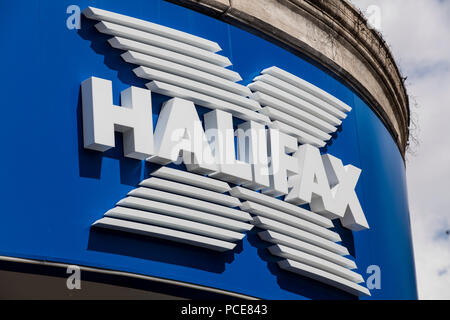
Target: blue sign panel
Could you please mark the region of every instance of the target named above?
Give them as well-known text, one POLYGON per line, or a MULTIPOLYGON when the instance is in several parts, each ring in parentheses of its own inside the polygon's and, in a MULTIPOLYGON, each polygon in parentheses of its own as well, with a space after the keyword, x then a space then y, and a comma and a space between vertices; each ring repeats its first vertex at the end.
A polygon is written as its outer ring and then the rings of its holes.
MULTIPOLYGON (((258 226, 248 231, 232 250, 221 252, 157 238, 92 227, 98 220, 161 165, 124 156, 123 134, 115 134, 115 148, 102 152, 84 148, 82 82, 93 77, 112 81, 113 105, 121 106, 120 93, 132 86, 145 89, 149 80, 138 77, 133 71, 138 63, 128 63, 121 57, 125 50, 112 47, 108 41, 113 35, 100 32, 94 27, 100 21, 81 16, 80 29, 76 28, 76 8, 67 9, 74 3, 63 1, 34 1, 5 2, 0 5, 3 72, 1 83, 3 107, 3 155, 0 159, 2 206, 0 213, 0 255, 59 262, 130 272, 192 283, 267 299, 355 299, 354 295, 304 274, 300 275, 280 268, 280 258, 267 250, 271 245, 257 235, 262 230, 258 226)), ((351 108, 336 131, 320 150, 321 154, 329 154, 362 170, 356 189, 356 193, 370 228, 356 232, 344 227, 339 220, 333 220, 332 234, 338 234, 349 254, 346 260, 356 264, 355 274, 361 275, 364 281, 360 285, 370 289, 370 295, 361 299, 417 299, 404 162, 396 144, 385 127, 366 103, 338 79, 316 65, 248 32, 190 10, 159 0, 105 1, 81 0, 76 4, 82 11, 90 6, 155 23, 218 43, 222 49, 218 54, 231 60, 233 65, 227 68, 239 74, 242 80, 238 83, 247 86, 266 69, 274 66, 321 89, 351 108)), ((157 126, 163 104, 176 96, 151 91, 153 127, 157 126)), ((200 98, 195 103, 200 118, 211 111, 200 98)), ((172 164, 167 167, 185 170, 185 166, 172 164)), ((246 121, 234 118, 235 127, 246 121)))

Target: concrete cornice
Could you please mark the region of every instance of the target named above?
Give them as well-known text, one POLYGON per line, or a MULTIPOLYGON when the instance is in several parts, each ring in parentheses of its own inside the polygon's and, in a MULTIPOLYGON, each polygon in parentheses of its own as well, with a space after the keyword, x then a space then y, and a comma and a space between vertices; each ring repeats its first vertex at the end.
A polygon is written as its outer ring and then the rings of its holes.
POLYGON ((390 50, 380 34, 368 27, 365 19, 357 9, 347 0, 168 0, 170 1, 202 12, 257 34, 288 49, 293 52, 305 55, 336 75, 362 97, 376 113, 388 129, 396 142, 403 156, 408 142, 410 117, 408 96, 401 75, 390 50))

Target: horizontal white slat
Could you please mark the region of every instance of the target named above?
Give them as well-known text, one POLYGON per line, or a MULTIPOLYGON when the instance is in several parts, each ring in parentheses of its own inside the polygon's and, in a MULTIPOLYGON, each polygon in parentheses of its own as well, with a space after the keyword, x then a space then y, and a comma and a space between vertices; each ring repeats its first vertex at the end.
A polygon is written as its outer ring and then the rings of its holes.
POLYGON ((307 133, 319 139, 327 141, 331 139, 331 135, 312 126, 283 112, 282 112, 270 107, 263 107, 260 112, 268 116, 272 120, 277 120, 281 122, 285 123, 307 133))
POLYGON ((250 110, 225 101, 190 90, 158 81, 153 81, 146 86, 152 91, 164 95, 172 97, 176 97, 186 99, 191 101, 198 105, 211 109, 216 109, 225 111, 231 113, 234 117, 249 121, 254 121, 265 124, 270 123, 270 119, 266 116, 250 110))
MULTIPOLYGON (((333 115, 306 101, 294 96, 275 87, 265 83, 261 81, 257 81, 250 84, 247 86, 254 92, 261 92, 281 100, 296 107, 317 117, 329 123, 334 126, 339 123, 340 119, 333 115)), ((342 119, 346 117, 345 113, 344 116, 342 119)))
POLYGON ((278 262, 278 264, 281 269, 305 276, 335 287, 340 289, 351 294, 358 296, 370 296, 370 291, 366 288, 353 282, 320 269, 312 267, 302 263, 291 260, 283 260, 278 262))
POLYGON ((179 206, 210 213, 228 218, 246 222, 252 221, 252 217, 247 213, 242 211, 219 205, 209 202, 175 194, 144 187, 140 187, 135 189, 128 193, 129 196, 137 197, 171 204, 179 206))
POLYGON ((279 245, 275 245, 268 248, 269 252, 274 255, 280 257, 300 262, 307 265, 320 269, 346 279, 355 283, 365 282, 361 275, 348 269, 334 263, 298 250, 293 249, 285 246, 279 245))
POLYGON ((304 80, 289 73, 277 67, 272 67, 262 71, 261 74, 269 74, 280 79, 289 83, 296 87, 301 89, 333 105, 341 111, 344 112, 349 112, 353 109, 347 105, 343 102, 321 89, 304 80))
POLYGON ((140 186, 151 188, 155 188, 159 190, 165 191, 190 197, 199 199, 229 207, 236 207, 240 206, 241 202, 237 198, 223 194, 184 184, 175 182, 152 177, 141 182, 140 186))
POLYGON ((102 21, 106 21, 129 27, 135 29, 158 35, 175 40, 213 52, 217 52, 221 50, 220 46, 215 42, 187 33, 167 27, 156 24, 148 21, 142 20, 112 12, 92 7, 89 7, 82 12, 87 18, 102 21))
POLYGON ((234 249, 236 245, 235 243, 228 242, 211 238, 188 233, 161 227, 128 221, 118 219, 106 218, 102 218, 94 223, 93 226, 137 234, 183 243, 196 246, 221 252, 223 252, 234 249))
POLYGON ((308 243, 288 236, 282 234, 274 231, 267 230, 267 231, 258 232, 258 236, 263 240, 271 243, 283 245, 298 250, 308 253, 332 262, 342 266, 349 269, 356 269, 357 267, 354 261, 317 246, 308 243))
MULTIPOLYGON (((248 88, 242 85, 216 76, 206 72, 201 71, 176 63, 168 61, 167 60, 132 51, 127 51, 121 55, 126 62, 152 68, 169 73, 180 76, 186 79, 190 79, 222 89, 241 96, 248 96, 252 93, 248 88)), ((254 106, 261 107, 255 101, 254 106)), ((154 78, 144 77, 144 78, 152 80, 154 78)))
POLYGON ((200 175, 167 167, 161 167, 151 173, 151 175, 157 177, 191 185, 197 187, 221 193, 227 192, 231 190, 230 186, 225 182, 200 175))
POLYGON ((267 218, 261 217, 253 217, 253 224, 258 227, 265 230, 272 230, 299 240, 307 242, 333 252, 340 255, 344 256, 349 255, 347 248, 331 241, 294 227, 291 227, 287 225, 267 218))
POLYGON ((224 79, 234 82, 243 80, 237 72, 211 63, 169 50, 146 44, 132 40, 119 37, 114 37, 108 40, 108 41, 113 48, 120 49, 126 51, 132 51, 137 52, 169 61, 197 70, 209 73, 224 79))
POLYGON ((199 211, 156 201, 132 197, 128 197, 121 200, 115 205, 134 209, 141 210, 163 214, 164 214, 179 218, 206 224, 213 226, 239 232, 244 232, 252 229, 252 225, 235 220, 199 211))
MULTIPOLYGON (((296 107, 261 92, 255 92, 252 96, 252 98, 259 102, 262 106, 266 106, 271 107, 280 111, 280 112, 284 112, 313 126, 327 133, 336 132, 337 128, 329 123, 324 121, 319 118, 314 116, 309 113, 302 110, 296 107)), ((339 126, 342 122, 340 120, 339 126)))
POLYGON ((229 59, 225 57, 188 44, 142 31, 108 22, 102 21, 95 25, 98 31, 105 34, 122 37, 133 40, 152 45, 173 51, 203 60, 204 60, 210 63, 216 64, 222 67, 226 67, 232 65, 229 59))
POLYGON ((142 66, 133 70, 138 77, 150 80, 157 80, 197 92, 222 100, 227 101, 241 107, 254 111, 262 109, 258 102, 236 94, 223 89, 222 83, 224 82, 233 83, 229 81, 221 79, 221 83, 213 83, 211 80, 211 85, 192 80, 166 72, 142 66), (222 85, 222 89, 218 87, 222 85))
POLYGON ((290 226, 298 228, 329 240, 335 242, 343 241, 342 240, 338 233, 332 231, 328 229, 305 220, 291 215, 278 210, 273 209, 269 207, 252 202, 248 201, 241 205, 241 209, 245 211, 249 212, 255 215, 265 217, 279 222, 284 223, 290 226))
POLYGON ((153 225, 174 229, 185 232, 192 233, 230 242, 242 240, 244 236, 244 234, 200 223, 187 220, 164 215, 152 213, 153 212, 144 211, 121 207, 116 207, 105 213, 105 217, 115 218, 153 225))
POLYGON ((231 189, 230 194, 235 197, 245 200, 252 201, 292 215, 301 218, 318 225, 326 228, 330 228, 334 227, 334 226, 331 220, 317 214, 294 205, 272 197, 245 188, 239 187, 235 187, 231 189))
POLYGON ((281 90, 287 92, 316 106, 340 119, 346 118, 345 117, 346 112, 342 112, 333 105, 319 98, 284 81, 267 74, 265 74, 255 78, 254 81, 262 81, 266 83, 274 86, 281 90))
POLYGON ((306 133, 298 129, 288 125, 279 121, 273 121, 269 126, 289 135, 293 136, 302 144, 309 144, 315 146, 319 148, 326 146, 326 142, 321 140, 306 133))

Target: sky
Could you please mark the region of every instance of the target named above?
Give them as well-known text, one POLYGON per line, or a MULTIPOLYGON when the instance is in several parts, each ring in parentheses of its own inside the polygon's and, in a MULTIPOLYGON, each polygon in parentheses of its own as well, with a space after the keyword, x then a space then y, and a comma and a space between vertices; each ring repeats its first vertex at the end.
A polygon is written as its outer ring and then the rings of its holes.
POLYGON ((446 232, 450 230, 450 140, 448 131, 450 115, 450 0, 350 0, 372 21, 372 25, 380 31, 390 47, 406 81, 408 93, 410 97, 413 122, 411 133, 418 142, 412 140, 407 156, 407 173, 409 200, 412 223, 413 242, 415 255, 418 290, 420 299, 450 299, 450 235, 446 232))

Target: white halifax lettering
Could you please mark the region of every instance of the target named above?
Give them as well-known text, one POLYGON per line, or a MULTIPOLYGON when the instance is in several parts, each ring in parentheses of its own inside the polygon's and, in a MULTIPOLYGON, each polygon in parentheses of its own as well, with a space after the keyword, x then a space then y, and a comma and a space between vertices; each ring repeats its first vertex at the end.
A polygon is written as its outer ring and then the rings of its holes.
POLYGON ((93 77, 82 83, 84 144, 86 148, 103 152, 114 147, 114 132, 123 132, 124 156, 165 165, 178 161, 184 163, 188 171, 203 174, 273 196, 285 196, 285 201, 297 205, 309 204, 311 211, 332 219, 339 219, 346 228, 356 231, 370 228, 368 224, 355 191, 361 170, 351 165, 344 166, 342 161, 330 155, 321 155, 318 148, 308 144, 299 145, 297 139, 276 129, 251 121, 241 124, 235 132, 232 114, 221 110, 214 110, 204 115, 205 130, 193 102, 179 98, 173 98, 163 104, 154 133, 152 115, 151 91, 140 88, 131 87, 121 93, 121 106, 114 106, 112 100, 112 86, 110 81, 93 77))

